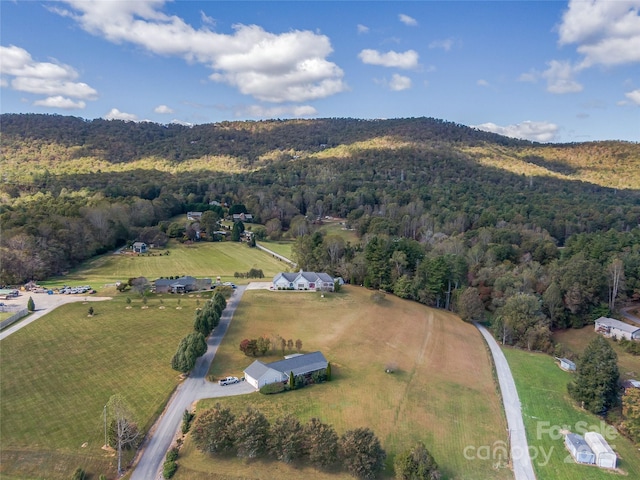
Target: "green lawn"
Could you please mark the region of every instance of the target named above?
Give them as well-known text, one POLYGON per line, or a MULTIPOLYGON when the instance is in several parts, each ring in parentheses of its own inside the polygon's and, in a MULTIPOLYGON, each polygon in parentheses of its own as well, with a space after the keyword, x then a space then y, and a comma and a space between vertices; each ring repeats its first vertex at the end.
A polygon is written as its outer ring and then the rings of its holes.
POLYGON ((621 472, 628 478, 640 478, 640 456, 637 449, 630 441, 618 434, 610 435, 600 418, 576 407, 568 396, 566 384, 573 378, 571 374, 560 369, 552 357, 546 355, 505 348, 504 352, 513 373, 521 403, 528 441, 533 456, 538 455, 532 460, 538 480, 592 480, 612 478, 612 473, 593 466, 585 466, 574 463, 564 445, 564 439, 559 430, 569 430, 576 433, 592 430, 602 433, 619 456, 618 465, 621 472))
POLYGON ((288 259, 292 261, 292 247, 294 243, 293 241, 285 241, 283 240, 279 241, 261 240, 257 242, 266 248, 271 250, 276 253, 283 256, 288 259))
MULTIPOLYGON (((343 292, 322 297, 316 293, 251 291, 245 293, 210 371, 213 376, 238 375, 253 361, 238 350, 241 339, 280 335, 285 339, 302 340, 302 352, 321 350, 332 365, 333 381, 280 395, 266 396, 256 394, 200 402, 199 411, 219 401, 239 412, 249 405, 255 406, 273 418, 285 412, 292 412, 304 422, 315 416, 333 425, 339 435, 351 428, 367 426, 373 429, 388 454, 387 468, 383 478, 392 478, 392 464, 395 454, 422 440, 442 467, 445 479, 502 479, 513 478, 508 468, 496 468, 492 461, 466 459, 463 452, 467 445, 490 445, 498 441, 506 442, 506 427, 485 344, 477 330, 453 315, 388 295, 379 304, 373 301, 369 290, 357 287, 345 287, 343 292), (384 369, 391 364, 398 366, 395 373, 387 374, 384 369)), ((178 480, 301 478, 310 479, 351 478, 343 473, 325 474, 298 466, 287 466, 277 462, 246 462, 236 459, 211 459, 195 450, 188 437, 179 460, 178 480)), ((259 359, 267 362, 282 358, 280 350, 259 359)))
POLYGON ((245 243, 225 242, 202 242, 186 246, 172 241, 166 249, 151 250, 148 254, 141 255, 119 254, 106 254, 88 262, 80 268, 62 277, 52 279, 41 284, 48 286, 75 285, 87 284, 100 291, 104 285, 126 280, 133 277, 143 276, 152 281, 160 277, 189 275, 200 278, 211 278, 214 282, 219 275, 222 281, 232 281, 236 283, 245 283, 249 280, 234 278, 235 272, 246 273, 252 268, 262 269, 266 278, 271 279, 274 275, 283 270, 283 263, 258 249, 250 248, 245 243))
POLYGON ((138 298, 127 308, 124 298, 92 304, 96 315, 87 317, 88 305, 81 302, 63 306, 3 340, 0 349, 1 380, 0 391, 0 478, 29 478, 69 479, 77 466, 84 467, 94 480, 102 473, 114 479, 115 459, 100 448, 104 444, 103 407, 113 394, 122 393, 131 405, 141 428, 146 431, 160 412, 179 380, 177 373, 170 368, 170 361, 180 339, 191 330, 197 301, 205 301, 194 296, 182 296, 178 310, 178 297, 161 296, 149 299, 146 309, 138 298))

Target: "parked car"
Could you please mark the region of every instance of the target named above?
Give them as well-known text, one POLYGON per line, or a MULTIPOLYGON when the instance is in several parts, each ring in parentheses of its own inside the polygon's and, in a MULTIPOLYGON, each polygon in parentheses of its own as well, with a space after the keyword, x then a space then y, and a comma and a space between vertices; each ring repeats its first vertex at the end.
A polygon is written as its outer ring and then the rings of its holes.
POLYGON ((237 377, 229 376, 219 380, 219 385, 224 386, 237 383, 239 382, 239 379, 237 377))

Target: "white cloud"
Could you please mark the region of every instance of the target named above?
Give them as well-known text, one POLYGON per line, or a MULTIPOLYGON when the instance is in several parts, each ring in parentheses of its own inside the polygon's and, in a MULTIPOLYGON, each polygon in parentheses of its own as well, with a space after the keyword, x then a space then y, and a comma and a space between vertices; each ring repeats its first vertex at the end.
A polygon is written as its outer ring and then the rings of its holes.
POLYGON ((478 79, 480 80, 477 80, 476 84, 479 86, 485 87, 489 87, 490 86, 489 82, 483 79, 478 79))
POLYGON ((398 19, 404 24, 408 26, 417 26, 418 24, 417 20, 405 14, 398 14, 398 19))
POLYGON ((625 95, 629 100, 637 105, 640 105, 640 89, 637 89, 630 92, 627 92, 625 95))
POLYGON ((166 105, 157 105, 159 106, 155 107, 154 112, 160 114, 169 114, 174 113, 174 110, 166 105))
POLYGON ((435 40, 429 43, 428 47, 431 49, 442 49, 447 52, 451 50, 454 44, 454 39, 450 38, 446 39, 435 40))
POLYGON ((539 122, 525 121, 519 124, 504 126, 500 126, 490 122, 479 125, 471 126, 474 128, 510 137, 530 140, 540 142, 553 142, 557 137, 559 128, 555 124, 547 122, 539 122))
POLYGON ((358 24, 357 27, 357 32, 360 34, 364 34, 368 33, 370 29, 366 26, 361 24, 358 24))
POLYGON ((97 98, 97 91, 85 83, 75 81, 79 76, 75 69, 68 65, 50 62, 35 62, 28 50, 12 45, 8 47, 0 46, 0 72, 3 76, 2 86, 30 94, 46 96, 47 98, 35 100, 34 105, 70 109, 81 109, 87 105, 82 100, 93 100, 97 98))
POLYGON ((577 44, 577 51, 584 56, 579 68, 586 68, 596 65, 610 66, 640 62, 640 0, 613 1, 609 0, 571 0, 568 9, 564 14, 562 22, 559 28, 559 45, 577 44))
POLYGON ((532 70, 529 72, 521 74, 518 78, 518 81, 525 82, 536 83, 540 77, 540 73, 534 70, 532 70))
POLYGON ((389 82, 389 88, 393 91, 400 91, 410 89, 412 85, 412 82, 410 78, 397 74, 393 74, 391 79, 389 82))
POLYGON ((547 92, 559 94, 581 92, 584 87, 574 79, 575 76, 579 70, 566 61, 561 61, 553 60, 547 63, 548 69, 541 73, 541 75, 547 82, 547 92))
POLYGON ((275 118, 283 118, 294 117, 298 118, 303 117, 309 117, 317 115, 317 111, 314 107, 307 105, 293 105, 271 106, 267 107, 260 105, 250 105, 250 106, 237 109, 235 113, 237 117, 248 117, 264 119, 275 118))
POLYGON ((135 114, 131 114, 119 111, 117 108, 112 108, 103 118, 107 120, 116 120, 133 121, 137 121, 137 117, 135 114))
POLYGON ((292 30, 281 34, 270 33, 255 25, 234 25, 234 34, 219 34, 206 28, 195 29, 179 17, 167 15, 160 10, 165 0, 140 0, 133 2, 88 2, 84 0, 67 0, 72 10, 56 10, 59 14, 71 17, 86 31, 115 43, 129 42, 156 54, 181 57, 190 62, 200 63, 212 69, 214 73, 209 78, 217 82, 223 82, 237 89, 242 93, 264 101, 273 102, 299 102, 326 97, 344 91, 347 87, 343 80, 344 72, 335 64, 326 59, 333 51, 328 37, 309 31, 292 30))
POLYGON ((201 18, 201 20, 203 24, 215 27, 217 23, 215 19, 205 14, 206 13, 202 11, 200 12, 201 18))
POLYGON ((46 99, 40 100, 36 100, 33 104, 37 106, 42 106, 52 108, 56 108, 69 110, 76 109, 83 109, 86 107, 86 103, 83 101, 73 101, 72 99, 58 95, 58 96, 47 97, 46 99))
POLYGON ((363 63, 367 64, 406 69, 416 68, 418 65, 419 56, 417 52, 413 50, 409 50, 405 52, 400 53, 393 51, 394 50, 384 53, 378 52, 377 50, 365 49, 360 52, 358 56, 363 63))

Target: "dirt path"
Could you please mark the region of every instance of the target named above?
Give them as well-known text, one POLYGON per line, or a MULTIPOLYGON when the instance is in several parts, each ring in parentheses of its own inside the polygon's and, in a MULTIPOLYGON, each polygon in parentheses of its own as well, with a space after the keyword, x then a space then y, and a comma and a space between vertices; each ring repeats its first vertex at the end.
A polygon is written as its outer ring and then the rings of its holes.
POLYGON ((111 297, 98 297, 90 295, 64 295, 58 294, 50 295, 43 293, 22 292, 19 297, 8 300, 3 300, 4 303, 22 308, 27 308, 28 298, 33 298, 35 307, 35 311, 23 319, 8 327, 0 333, 0 341, 22 328, 37 320, 44 315, 48 314, 56 308, 67 303, 111 300, 111 297))

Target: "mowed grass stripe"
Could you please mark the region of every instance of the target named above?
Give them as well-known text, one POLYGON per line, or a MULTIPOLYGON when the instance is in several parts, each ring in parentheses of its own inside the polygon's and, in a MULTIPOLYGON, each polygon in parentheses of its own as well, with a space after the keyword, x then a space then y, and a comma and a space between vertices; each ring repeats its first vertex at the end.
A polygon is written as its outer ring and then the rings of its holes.
POLYGON ((118 281, 124 281, 134 277, 144 276, 150 281, 163 277, 188 275, 201 278, 209 277, 214 281, 219 275, 223 281, 233 281, 237 283, 245 283, 250 280, 234 278, 235 272, 244 273, 254 268, 263 270, 266 280, 270 280, 277 273, 287 269, 288 265, 274 258, 270 255, 256 248, 249 248, 245 243, 225 242, 202 242, 189 245, 183 245, 176 242, 170 242, 167 249, 152 249, 149 254, 137 256, 128 254, 106 254, 89 262, 81 268, 62 277, 42 283, 49 286, 56 286, 64 284, 75 285, 89 284, 95 288, 118 281), (168 251, 169 255, 161 254, 168 251))
MULTIPOLYGON (((569 453, 564 446, 564 438, 557 433, 563 428, 579 433, 578 429, 603 431, 600 418, 576 407, 567 394, 567 383, 571 381, 573 375, 561 370, 551 356, 504 348, 504 352, 513 374, 521 403, 528 442, 533 454, 539 456, 532 461, 538 480, 587 480, 610 479, 614 473, 592 466, 578 465, 568 458, 569 453), (551 452, 550 460, 546 465, 541 452, 551 452), (554 427, 553 433, 548 433, 550 427, 554 427), (594 425, 597 428, 586 428, 594 425)), ((609 440, 619 457, 618 465, 628 478, 640 478, 640 456, 636 447, 628 440, 620 435, 614 440, 609 440)))
POLYGON ((120 299, 93 304, 95 317, 87 317, 88 305, 79 303, 65 305, 3 340, 0 349, 0 363, 2 367, 2 380, 0 384, 0 426, 2 473, 11 476, 13 471, 18 478, 29 478, 22 469, 27 464, 47 460, 41 471, 29 466, 27 472, 33 470, 51 479, 68 478, 78 465, 89 464, 96 474, 112 471, 114 460, 100 448, 104 443, 103 408, 112 394, 119 393, 124 395, 134 411, 140 428, 147 431, 178 382, 178 376, 170 367, 170 361, 180 338, 191 330, 197 298, 181 297, 181 309, 176 309, 178 298, 151 299, 144 310, 140 300, 135 300, 128 310, 122 296, 120 299), (74 458, 75 462, 69 464, 69 458, 74 458))
MULTIPOLYGON (((314 293, 251 291, 245 293, 210 372, 213 376, 238 375, 254 360, 244 356, 237 347, 242 339, 277 334, 287 339, 302 339, 304 352, 321 350, 332 364, 334 381, 281 395, 263 396, 259 394, 204 401, 198 405, 199 411, 221 401, 238 413, 251 404, 272 418, 291 411, 303 422, 315 416, 330 424, 340 433, 352 428, 367 426, 372 428, 389 454, 386 476, 390 476, 394 455, 421 440, 434 454, 446 477, 464 479, 513 478, 509 469, 495 469, 491 461, 464 459, 464 448, 469 445, 490 445, 497 441, 506 441, 506 425, 493 379, 488 355, 478 331, 453 315, 391 296, 376 304, 371 298, 372 291, 356 287, 346 287, 344 293, 321 296, 314 293), (385 366, 395 363, 397 370, 392 374, 385 373, 385 366)), ((195 451, 188 440, 176 478, 180 480, 206 478, 273 478, 271 468, 276 468, 284 475, 276 478, 300 478, 298 469, 277 464, 247 463, 234 459, 211 460, 195 451), (267 468, 268 475, 259 469, 267 468)), ((304 478, 324 479, 326 474, 306 469, 304 478)), ((282 358, 279 351, 260 359, 267 362, 282 358)), ((350 478, 337 474, 330 478, 350 478)))

